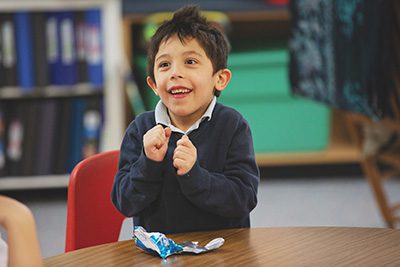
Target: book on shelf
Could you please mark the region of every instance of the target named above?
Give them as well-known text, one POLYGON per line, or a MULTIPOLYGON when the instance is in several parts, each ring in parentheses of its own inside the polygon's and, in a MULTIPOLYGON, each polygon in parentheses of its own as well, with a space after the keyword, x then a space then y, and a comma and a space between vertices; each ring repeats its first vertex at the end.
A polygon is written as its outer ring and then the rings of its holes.
POLYGON ((31 14, 26 11, 20 11, 15 13, 14 18, 15 16, 16 41, 17 55, 17 59, 18 63, 17 68, 18 85, 21 90, 27 92, 34 90, 34 74, 35 76, 33 65, 33 38, 31 24, 31 14))
POLYGON ((45 175, 53 173, 54 169, 54 165, 55 159, 58 155, 55 154, 55 148, 58 144, 56 133, 56 129, 58 117, 58 103, 56 99, 41 99, 39 114, 40 118, 38 124, 39 130, 37 142, 37 147, 35 160, 36 166, 36 170, 33 174, 41 175, 45 175))
POLYGON ((72 109, 69 129, 69 149, 67 169, 68 172, 71 172, 77 163, 82 159, 83 129, 83 115, 85 111, 85 100, 81 97, 72 99, 71 107, 72 109))
POLYGON ((1 61, 3 77, 2 86, 10 86, 14 87, 17 86, 17 70, 16 45, 15 28, 14 17, 12 13, 2 13, 0 16, 1 54, 1 61))
POLYGON ((26 136, 24 125, 25 109, 24 111, 25 104, 23 100, 18 103, 8 103, 7 107, 7 111, 5 112, 6 130, 6 171, 7 175, 15 176, 19 176, 23 174, 22 170, 23 148, 23 143, 26 136))
POLYGON ((21 175, 30 175, 35 174, 35 170, 36 162, 37 157, 36 152, 40 150, 41 147, 38 146, 37 140, 38 134, 41 134, 37 130, 41 128, 40 122, 41 122, 40 114, 41 102, 29 100, 30 101, 24 101, 23 104, 25 106, 21 107, 24 111, 23 126, 24 130, 22 162, 22 170, 21 175))
POLYGON ((59 85, 64 86, 69 85, 73 85, 77 83, 76 63, 75 52, 75 29, 73 12, 69 11, 55 11, 48 13, 46 26, 47 36, 47 46, 48 48, 47 55, 50 72, 50 83, 53 85, 59 85))
POLYGON ((103 124, 102 105, 102 101, 96 97, 90 97, 92 98, 87 98, 86 102, 84 115, 83 120, 83 131, 82 154, 82 158, 86 158, 91 156, 99 152, 99 145, 101 129, 103 124))
POLYGON ((76 11, 74 15, 75 23, 75 42, 76 58, 77 80, 78 83, 88 83, 87 56, 87 51, 86 45, 87 39, 86 28, 85 11, 76 11))
POLYGON ((6 162, 5 147, 6 142, 5 135, 5 116, 4 111, 5 107, 3 103, 2 105, 0 102, 0 177, 4 176, 5 174, 5 168, 6 164, 4 163, 6 162))
POLYGON ((46 40, 46 21, 47 17, 44 12, 31 12, 32 33, 33 41, 32 39, 33 47, 33 63, 34 61, 33 67, 35 71, 34 79, 35 83, 35 86, 42 90, 45 86, 49 85, 49 72, 46 53, 48 49, 46 40))
POLYGON ((1 25, 1 14, 0 16, 0 90, 3 87, 5 82, 4 81, 5 77, 4 77, 3 60, 3 53, 2 46, 3 46, 2 42, 1 25))
POLYGON ((80 162, 81 160, 99 152, 100 137, 101 129, 103 125, 102 97, 96 96, 90 96, 85 98, 79 97, 72 100, 71 109, 72 109, 69 128, 69 147, 68 164, 67 168, 68 172, 72 171, 76 164, 80 162))
POLYGON ((36 152, 44 147, 39 147, 37 141, 38 133, 37 131, 40 127, 40 114, 39 114, 41 103, 37 101, 24 99, 24 100, 13 101, 5 103, 4 118, 4 139, 5 164, 4 173, 8 176, 23 176, 35 174, 36 158, 36 152))
POLYGON ((56 128, 54 132, 56 136, 55 155, 54 170, 54 174, 62 174, 67 173, 68 165, 68 156, 70 152, 70 129, 71 125, 70 121, 71 119, 72 109, 71 104, 73 100, 69 98, 60 98, 58 104, 59 109, 56 124, 56 128))
POLYGON ((46 60, 47 43, 43 40, 46 40, 46 33, 45 29, 46 21, 46 15, 41 12, 30 12, 23 11, 15 13, 16 36, 17 58, 18 63, 17 68, 18 85, 21 90, 27 92, 31 92, 36 89, 40 88, 40 89, 49 84, 47 58, 46 60))
POLYGON ((74 15, 72 11, 61 11, 63 12, 58 12, 57 21, 59 45, 60 52, 61 68, 61 75, 59 75, 60 79, 61 85, 73 85, 77 84, 76 62, 75 39, 75 34, 74 15))
POLYGON ((54 11, 52 12, 48 12, 46 18, 47 16, 46 23, 46 37, 47 55, 49 78, 49 84, 56 85, 61 83, 59 76, 61 72, 61 63, 59 47, 57 20, 57 16, 58 12, 54 11))
POLYGON ((101 88, 104 82, 103 71, 103 41, 101 21, 101 13, 99 9, 91 9, 85 11, 86 29, 86 33, 87 39, 86 46, 88 73, 88 79, 91 84, 95 87, 101 88))

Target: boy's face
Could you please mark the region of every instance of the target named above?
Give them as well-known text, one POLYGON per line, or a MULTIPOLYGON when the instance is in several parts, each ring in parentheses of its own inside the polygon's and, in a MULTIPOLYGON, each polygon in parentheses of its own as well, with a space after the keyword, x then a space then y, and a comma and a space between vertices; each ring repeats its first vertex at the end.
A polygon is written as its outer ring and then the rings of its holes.
POLYGON ((176 35, 171 37, 166 41, 161 43, 158 52, 155 57, 154 72, 155 82, 149 76, 146 81, 156 94, 157 94, 168 109, 172 122, 180 122, 184 121, 191 124, 198 120, 206 110, 214 95, 214 90, 223 90, 229 81, 231 76, 230 71, 226 69, 218 71, 214 74, 212 63, 205 53, 204 49, 200 46, 196 39, 186 39, 184 45, 176 35))

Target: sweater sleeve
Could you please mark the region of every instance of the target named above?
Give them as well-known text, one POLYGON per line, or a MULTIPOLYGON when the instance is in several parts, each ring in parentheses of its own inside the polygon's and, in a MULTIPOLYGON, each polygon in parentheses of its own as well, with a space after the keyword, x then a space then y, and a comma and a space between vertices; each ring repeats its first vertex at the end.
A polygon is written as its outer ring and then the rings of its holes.
POLYGON ((128 217, 135 216, 152 203, 157 197, 160 191, 161 185, 162 162, 156 162, 149 159, 145 156, 143 149, 142 137, 138 132, 134 122, 128 127, 121 146, 118 170, 116 174, 111 195, 112 201, 117 209, 123 214, 128 217))
POLYGON ((226 217, 233 217, 231 218, 246 216, 253 210, 257 203, 257 192, 259 181, 259 171, 255 161, 255 157, 250 129, 247 122, 243 121, 236 130, 232 138, 224 168, 223 173, 213 173, 200 166, 199 162, 196 162, 192 169, 185 175, 177 177, 183 194, 196 206, 207 211, 226 217))

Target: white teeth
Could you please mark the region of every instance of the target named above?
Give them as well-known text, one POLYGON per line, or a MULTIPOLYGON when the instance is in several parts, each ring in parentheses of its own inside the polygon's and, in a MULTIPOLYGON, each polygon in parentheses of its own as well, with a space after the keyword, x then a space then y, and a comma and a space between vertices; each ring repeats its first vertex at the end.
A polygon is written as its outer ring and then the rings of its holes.
POLYGON ((188 89, 180 88, 178 89, 174 89, 170 91, 172 94, 179 94, 184 93, 188 93, 191 91, 188 89))

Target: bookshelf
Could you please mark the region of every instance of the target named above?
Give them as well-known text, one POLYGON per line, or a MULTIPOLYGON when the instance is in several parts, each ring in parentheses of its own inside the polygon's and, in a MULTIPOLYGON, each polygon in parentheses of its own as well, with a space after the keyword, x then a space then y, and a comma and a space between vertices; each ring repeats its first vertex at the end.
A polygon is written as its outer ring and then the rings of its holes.
MULTIPOLYGON (((0 89, 0 101, 11 101, 58 98, 67 98, 76 97, 95 96, 102 95, 102 104, 104 109, 103 114, 103 123, 100 134, 100 138, 99 151, 105 151, 115 149, 119 147, 125 128, 125 116, 124 95, 122 75, 123 62, 121 18, 121 0, 43 0, 39 1, 31 0, 4 0, 0 2, 0 13, 13 13, 18 11, 41 12, 61 11, 65 10, 72 11, 80 11, 95 8, 100 10, 101 18, 102 50, 103 69, 102 69, 104 80, 101 91, 86 84, 80 84, 64 87, 46 86, 38 92, 22 92, 13 88, 4 88, 0 89)), ((0 190, 6 190, 56 188, 65 188, 68 183, 68 174, 50 174, 42 176, 6 176, 0 177, 0 190)))
MULTIPOLYGON (((231 20, 232 28, 236 31, 229 36, 234 39, 231 41, 243 40, 247 38, 256 42, 263 38, 268 41, 277 39, 282 40, 287 40, 289 36, 290 16, 286 6, 279 6, 267 5, 261 1, 251 1, 253 2, 234 0, 215 3, 210 1, 198 1, 198 3, 203 10, 216 10, 225 12, 231 20)), ((329 164, 358 164, 361 159, 361 155, 357 140, 349 133, 349 123, 348 116, 350 115, 343 111, 331 109, 330 130, 328 145, 325 149, 318 151, 303 152, 261 153, 256 154, 257 165, 266 167, 273 166, 302 165, 329 164)), ((128 58, 132 60, 135 56, 140 28, 143 22, 149 13, 161 11, 161 1, 155 1, 151 7, 142 3, 131 1, 124 1, 123 31, 125 52, 128 58)), ((165 5, 170 12, 185 4, 179 1, 164 1, 165 5)))

